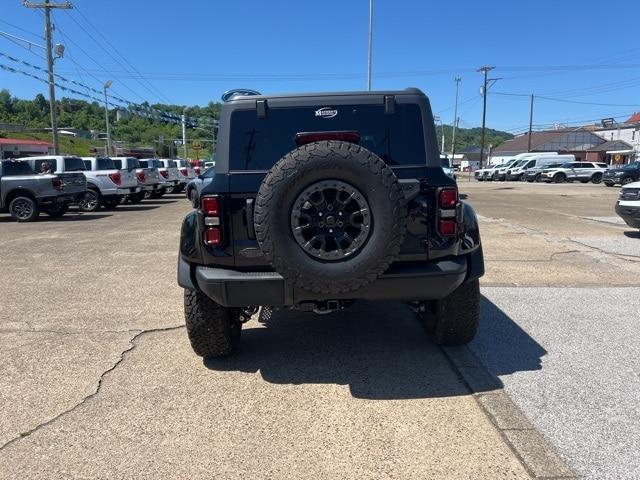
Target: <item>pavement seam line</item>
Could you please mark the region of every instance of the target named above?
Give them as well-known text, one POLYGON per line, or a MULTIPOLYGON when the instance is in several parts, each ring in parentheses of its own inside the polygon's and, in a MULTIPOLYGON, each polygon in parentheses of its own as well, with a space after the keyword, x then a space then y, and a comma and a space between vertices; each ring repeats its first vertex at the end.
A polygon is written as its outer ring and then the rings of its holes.
MULTIPOLYGON (((103 382, 107 375, 115 370, 124 360, 127 354, 135 349, 137 345, 136 341, 145 334, 163 332, 173 331, 185 328, 182 324, 177 326, 167 327, 145 330, 133 330, 138 332, 129 339, 129 347, 120 352, 119 359, 111 366, 100 374, 95 390, 71 407, 64 411, 26 431, 13 438, 0 446, 1 451, 20 440, 29 436, 33 433, 53 423, 67 414, 71 413, 91 399, 98 395, 102 387, 103 382)), ((119 333, 126 333, 126 331, 119 333)))
MULTIPOLYGON (((552 444, 535 428, 517 405, 511 399, 501 386, 499 390, 485 391, 479 391, 473 387, 473 380, 465 373, 465 369, 472 369, 480 371, 491 379, 495 377, 490 373, 471 350, 467 346, 461 347, 465 350, 464 361, 459 365, 454 358, 452 347, 440 347, 440 349, 451 366, 463 383, 469 390, 477 405, 494 427, 503 441, 519 461, 531 478, 543 480, 579 478, 578 476, 557 453, 552 444), (569 476, 565 475, 551 476, 537 476, 535 472, 537 464, 525 461, 523 448, 519 448, 511 442, 505 433, 509 431, 532 431, 538 433, 543 440, 544 446, 555 457, 556 461, 574 474, 569 476), (531 428, 501 428, 495 415, 487 409, 480 399, 484 397, 496 396, 501 393, 510 401, 510 407, 529 424, 531 428)), ((508 416, 508 408, 493 407, 502 411, 508 416)))

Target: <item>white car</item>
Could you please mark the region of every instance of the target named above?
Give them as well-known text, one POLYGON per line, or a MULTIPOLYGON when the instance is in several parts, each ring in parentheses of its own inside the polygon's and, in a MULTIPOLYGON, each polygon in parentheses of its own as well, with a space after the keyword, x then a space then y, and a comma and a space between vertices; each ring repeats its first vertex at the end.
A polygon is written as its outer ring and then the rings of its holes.
POLYGON ((560 183, 578 180, 583 183, 591 182, 596 183, 601 183, 607 167, 606 163, 584 162, 571 162, 563 164, 559 167, 543 169, 540 176, 541 181, 547 182, 560 183))
POLYGON ((107 209, 111 209, 115 208, 125 199, 142 191, 134 171, 122 170, 118 169, 111 158, 101 157, 81 157, 86 169, 84 173, 87 180, 87 192, 83 201, 79 204, 79 208, 83 211, 88 212, 92 212, 97 210, 101 206, 107 209))
POLYGON ((619 196, 615 209, 616 212, 630 227, 640 229, 640 182, 634 182, 626 184, 622 187, 619 196))

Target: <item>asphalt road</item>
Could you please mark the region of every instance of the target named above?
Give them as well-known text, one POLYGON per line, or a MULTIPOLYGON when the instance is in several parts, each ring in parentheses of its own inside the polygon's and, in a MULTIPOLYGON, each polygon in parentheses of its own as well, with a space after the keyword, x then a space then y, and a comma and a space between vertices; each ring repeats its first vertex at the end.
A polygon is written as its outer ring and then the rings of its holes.
POLYGON ((451 358, 429 341, 404 305, 359 303, 352 312, 318 317, 309 314, 278 312, 266 324, 255 318, 245 326, 240 354, 224 361, 204 362, 192 353, 184 332, 181 293, 174 280, 180 220, 190 206, 182 196, 101 212, 19 225, 0 215, 0 418, 0 478, 528 478, 538 472, 516 448, 519 428, 507 433, 482 405, 501 398, 501 384, 513 402, 579 474, 599 478, 637 478, 638 386, 637 318, 638 276, 637 233, 619 224, 613 215, 614 189, 590 185, 470 184, 460 186, 480 216, 487 272, 481 283, 484 295, 481 332, 470 348, 492 374, 480 402, 451 358))
POLYGON ((501 380, 506 391, 539 431, 544 434, 579 475, 595 479, 640 479, 640 349, 637 344, 640 333, 640 236, 612 215, 618 189, 607 189, 600 185, 472 184, 460 186, 483 219, 483 237, 488 258, 488 273, 484 280, 483 322, 478 336, 471 345, 472 350, 489 370, 501 380))

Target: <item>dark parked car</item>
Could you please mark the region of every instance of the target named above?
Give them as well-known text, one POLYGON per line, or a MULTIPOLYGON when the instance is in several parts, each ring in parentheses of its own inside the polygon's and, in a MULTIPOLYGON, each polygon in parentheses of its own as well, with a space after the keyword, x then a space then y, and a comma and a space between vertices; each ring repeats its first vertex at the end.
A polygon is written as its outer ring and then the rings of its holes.
POLYGON ((611 187, 617 184, 624 185, 640 180, 640 162, 636 161, 621 167, 615 168, 610 168, 604 172, 603 181, 607 187, 611 187))
POLYGON ((476 335, 479 319, 479 279, 485 271, 477 219, 472 207, 459 199, 456 183, 442 170, 431 108, 428 99, 418 88, 397 91, 278 95, 229 94, 221 110, 215 173, 211 183, 202 189, 199 208, 187 214, 182 224, 178 266, 178 282, 185 290, 184 302, 187 330, 194 352, 207 358, 231 354, 238 345, 242 326, 260 306, 314 312, 323 314, 348 308, 354 300, 403 301, 413 309, 439 344, 453 345, 467 343, 476 335))
POLYGON ((211 167, 205 170, 202 174, 197 176, 192 180, 187 183, 186 189, 186 196, 191 202, 195 209, 198 207, 200 200, 200 196, 202 189, 208 185, 212 180, 215 175, 215 169, 211 167))

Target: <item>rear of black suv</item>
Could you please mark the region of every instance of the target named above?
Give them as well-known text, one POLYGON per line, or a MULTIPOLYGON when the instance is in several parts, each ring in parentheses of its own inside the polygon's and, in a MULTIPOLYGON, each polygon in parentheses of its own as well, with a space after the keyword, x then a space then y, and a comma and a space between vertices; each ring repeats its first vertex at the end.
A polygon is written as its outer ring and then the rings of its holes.
POLYGON ((459 200, 456 183, 441 170, 431 108, 425 95, 416 88, 403 91, 263 96, 236 95, 224 104, 221 112, 215 176, 202 193, 200 208, 186 216, 182 226, 177 280, 185 290, 185 312, 190 340, 197 354, 208 357, 224 356, 236 350, 242 325, 259 307, 290 308, 321 313, 347 308, 354 299, 407 301, 441 344, 467 343, 476 334, 479 312, 478 278, 485 272, 476 216, 469 205, 459 200))

